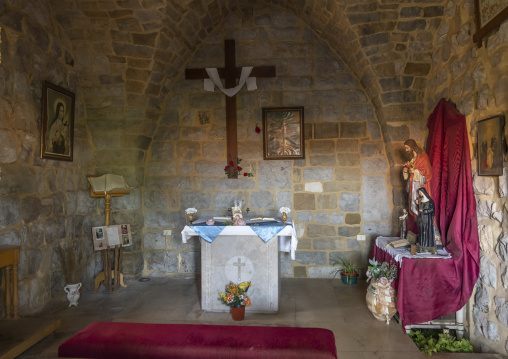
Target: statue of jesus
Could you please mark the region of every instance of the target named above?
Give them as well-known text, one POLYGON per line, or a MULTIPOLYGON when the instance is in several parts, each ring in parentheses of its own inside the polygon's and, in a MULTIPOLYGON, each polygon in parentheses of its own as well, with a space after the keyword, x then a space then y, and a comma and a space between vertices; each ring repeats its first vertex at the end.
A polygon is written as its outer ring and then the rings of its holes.
POLYGON ((415 232, 416 227, 415 225, 418 214, 418 205, 416 201, 419 197, 417 190, 422 187, 426 189, 427 193, 431 196, 431 189, 430 182, 432 178, 432 170, 429 157, 417 144, 413 139, 408 139, 404 144, 406 153, 408 154, 408 161, 404 164, 403 173, 404 180, 407 180, 407 188, 409 195, 409 213, 410 217, 408 221, 408 230, 415 232))

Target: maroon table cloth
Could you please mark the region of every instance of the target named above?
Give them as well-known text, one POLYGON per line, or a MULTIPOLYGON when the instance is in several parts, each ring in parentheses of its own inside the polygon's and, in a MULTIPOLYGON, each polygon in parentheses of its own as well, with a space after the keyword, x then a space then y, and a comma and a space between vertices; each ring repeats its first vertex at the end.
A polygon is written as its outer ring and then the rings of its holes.
MULTIPOLYGON (((470 298, 479 274, 479 242, 476 212, 476 203, 472 183, 472 175, 469 142, 465 117, 452 105, 442 98, 427 121, 429 132, 426 149, 432 166, 433 176, 431 183, 432 197, 436 205, 436 223, 441 233, 443 243, 452 256, 452 260, 432 259, 402 259, 398 281, 393 283, 398 295, 397 304, 403 325, 416 324, 432 320, 444 315, 455 312, 462 308, 470 298)), ((373 255, 377 260, 390 260, 391 256, 375 247, 373 255)))

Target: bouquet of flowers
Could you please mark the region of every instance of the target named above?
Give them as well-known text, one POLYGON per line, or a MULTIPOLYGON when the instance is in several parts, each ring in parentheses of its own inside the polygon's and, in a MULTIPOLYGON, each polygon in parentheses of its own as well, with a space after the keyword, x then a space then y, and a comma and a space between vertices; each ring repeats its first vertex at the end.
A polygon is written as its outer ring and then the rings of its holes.
MULTIPOLYGON (((240 172, 244 169, 240 166, 240 162, 243 160, 239 158, 237 158, 237 165, 235 169, 234 167, 234 163, 235 162, 231 161, 225 166, 224 171, 226 175, 228 175, 231 167, 232 169, 233 167, 233 176, 238 176, 242 173, 240 172)), ((253 177, 253 173, 249 172, 244 172, 243 175, 245 177, 253 177)))
POLYGON ((371 280, 378 281, 383 285, 385 285, 397 278, 398 274, 397 267, 394 263, 390 264, 387 262, 380 263, 373 259, 369 259, 369 264, 368 269, 366 274, 368 278, 367 282, 371 280))
POLYGON ((291 213, 291 209, 287 207, 281 207, 279 211, 281 213, 287 213, 285 214, 291 213))
POLYGON ((404 164, 403 167, 405 167, 409 169, 412 168, 414 168, 414 164, 415 160, 414 158, 404 164))
POLYGON ((219 297, 218 299, 228 306, 233 307, 245 306, 249 307, 251 304, 250 298, 246 294, 248 290, 251 286, 251 282, 244 282, 237 285, 232 282, 226 286, 226 290, 225 294, 223 293, 219 293, 219 297))

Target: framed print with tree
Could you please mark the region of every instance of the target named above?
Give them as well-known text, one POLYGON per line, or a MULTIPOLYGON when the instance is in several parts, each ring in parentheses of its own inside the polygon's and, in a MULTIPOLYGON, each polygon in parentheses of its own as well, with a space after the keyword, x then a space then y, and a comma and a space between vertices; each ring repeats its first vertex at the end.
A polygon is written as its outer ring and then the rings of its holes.
POLYGON ((508 18, 508 0, 474 0, 475 10, 476 33, 473 37, 473 41, 477 43, 478 47, 482 47, 482 38, 500 24, 504 19, 508 18))
POLYGON ((498 115, 479 121, 477 133, 478 137, 478 174, 482 176, 499 176, 503 174, 503 132, 504 118, 502 115, 498 115))
POLYGON ((263 108, 263 156, 265 160, 274 160, 301 159, 305 158, 305 153, 304 132, 303 128, 304 124, 304 107, 282 107, 280 108, 263 108))
POLYGON ((41 146, 41 158, 55 159, 60 160, 73 161, 74 119, 75 95, 64 89, 45 81, 43 87, 42 105, 41 146))

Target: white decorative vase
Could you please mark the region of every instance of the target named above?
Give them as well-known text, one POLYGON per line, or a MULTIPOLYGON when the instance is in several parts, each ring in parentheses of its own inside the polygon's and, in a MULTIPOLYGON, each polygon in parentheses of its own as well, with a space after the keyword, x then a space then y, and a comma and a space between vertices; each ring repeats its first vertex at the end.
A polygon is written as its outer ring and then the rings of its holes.
POLYGON ((69 302, 69 307, 78 305, 78 301, 80 297, 80 294, 79 289, 81 288, 82 284, 83 283, 76 283, 78 284, 65 285, 64 290, 67 294, 67 298, 69 302))
POLYGON ((392 316, 397 312, 396 303, 396 291, 391 287, 392 282, 390 280, 385 286, 378 281, 371 281, 371 282, 367 289, 366 301, 369 309, 371 311, 375 318, 381 321, 385 321, 388 325, 392 316))

